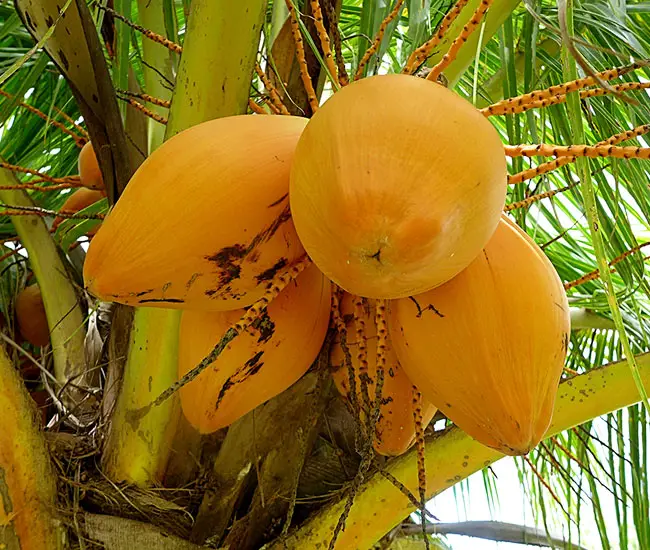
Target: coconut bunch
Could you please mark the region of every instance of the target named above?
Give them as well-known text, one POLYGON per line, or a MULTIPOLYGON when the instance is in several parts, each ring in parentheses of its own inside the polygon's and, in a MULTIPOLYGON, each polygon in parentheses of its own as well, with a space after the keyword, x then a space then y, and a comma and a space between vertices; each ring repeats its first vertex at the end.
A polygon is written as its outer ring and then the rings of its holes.
POLYGON ((569 310, 562 284, 550 261, 527 235, 502 215, 506 194, 506 160, 498 132, 472 105, 439 84, 400 74, 365 78, 338 91, 308 120, 300 117, 245 115, 219 119, 195 126, 169 139, 142 164, 93 240, 84 265, 85 287, 99 299, 137 306, 182 309, 179 368, 181 376, 199 363, 225 334, 272 292, 274 297, 201 375, 180 390, 185 417, 202 432, 220 429, 288 387, 305 373, 323 345, 331 310, 331 280, 345 293, 334 301, 338 332, 330 354, 334 383, 371 429, 376 452, 388 455, 402 454, 415 441, 414 413, 428 423, 437 409, 479 442, 509 454, 525 454, 540 441, 548 427, 568 343, 569 310), (278 279, 307 255, 313 262, 279 293, 278 279), (376 422, 366 420, 375 403, 380 408, 376 422))
POLYGON ((506 194, 507 171, 502 143, 496 130, 471 104, 440 85, 406 75, 386 75, 359 80, 333 96, 310 120, 298 144, 291 173, 290 192, 292 215, 299 238, 311 258, 327 277, 351 294, 373 300, 387 300, 388 334, 394 356, 392 360, 430 403, 476 440, 507 454, 526 454, 541 440, 548 427, 568 345, 569 309, 563 286, 550 261, 526 234, 502 215, 506 194))

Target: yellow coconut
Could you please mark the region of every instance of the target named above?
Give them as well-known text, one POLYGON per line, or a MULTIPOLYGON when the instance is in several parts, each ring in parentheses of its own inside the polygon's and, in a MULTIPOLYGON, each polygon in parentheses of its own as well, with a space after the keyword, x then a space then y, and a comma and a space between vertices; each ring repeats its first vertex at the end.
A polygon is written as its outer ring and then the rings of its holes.
POLYGON ((390 304, 389 329, 396 352, 407 374, 427 398, 464 431, 480 442, 507 454, 519 455, 528 453, 543 437, 550 424, 555 397, 568 347, 570 324, 569 307, 563 286, 552 264, 534 242, 517 226, 504 218, 490 242, 469 267, 446 284, 410 299, 401 299, 390 304))
POLYGON ((351 293, 372 298, 399 298, 423 292, 449 280, 468 265, 486 244, 496 228, 506 195, 506 163, 501 140, 496 130, 470 103, 438 84, 407 75, 382 75, 359 80, 333 95, 311 119, 300 138, 292 168, 290 194, 292 216, 299 236, 310 257, 329 278, 351 293))
POLYGON ((105 189, 103 178, 93 146, 91 142, 87 142, 81 149, 78 159, 78 167, 82 186, 89 189, 99 190, 104 191, 105 189))
MULTIPOLYGON (((328 325, 331 299, 330 283, 315 266, 311 265, 283 290, 249 331, 238 336, 204 372, 180 390, 182 409, 189 422, 202 433, 209 433, 229 425, 254 408, 283 391, 299 379, 308 369, 317 356, 324 340, 328 325)), ((240 318, 244 310, 221 312, 188 311, 182 313, 179 346, 179 375, 182 376, 197 365, 210 352, 227 329, 240 318)))
POLYGON ((44 304, 40 288, 37 283, 23 289, 17 296, 15 306, 16 318, 19 331, 23 338, 35 346, 40 347, 48 345, 50 341, 50 333, 44 304))
MULTIPOLYGON (((99 190, 95 190, 84 188, 80 188, 72 193, 64 203, 58 212, 69 214, 74 214, 90 206, 106 197, 105 191, 99 190)), ((53 222, 52 229, 56 230, 61 223, 67 218, 57 216, 53 222)), ((101 225, 98 225, 88 232, 89 237, 95 235, 101 225)))
MULTIPOLYGON (((414 404, 414 395, 413 384, 401 366, 391 346, 389 337, 389 346, 386 352, 386 363, 379 418, 376 425, 374 447, 378 454, 389 456, 397 456, 403 454, 415 441, 414 404)), ((356 384, 356 398, 359 405, 364 403, 360 377, 359 344, 354 317, 354 297, 346 292, 339 306, 347 329, 347 344, 351 355, 356 384)), ((368 375, 369 379, 368 390, 371 403, 374 401, 377 370, 377 328, 375 322, 375 300, 365 300, 363 310, 362 319, 365 324, 365 333, 367 349, 368 375)), ((348 368, 345 363, 345 355, 338 337, 334 342, 330 352, 330 360, 333 380, 338 390, 344 397, 348 397, 350 393, 348 368)), ((422 399, 423 426, 428 425, 437 409, 425 399, 422 399)), ((365 414, 361 418, 365 423, 365 414)))
POLYGON ((291 220, 288 200, 289 170, 297 140, 307 121, 303 118, 245 115, 219 119, 200 124, 176 135, 155 151, 139 168, 90 245, 84 267, 85 284, 90 292, 100 299, 138 306, 208 310, 232 310, 250 305, 262 296, 268 282, 276 272, 304 254, 291 220))

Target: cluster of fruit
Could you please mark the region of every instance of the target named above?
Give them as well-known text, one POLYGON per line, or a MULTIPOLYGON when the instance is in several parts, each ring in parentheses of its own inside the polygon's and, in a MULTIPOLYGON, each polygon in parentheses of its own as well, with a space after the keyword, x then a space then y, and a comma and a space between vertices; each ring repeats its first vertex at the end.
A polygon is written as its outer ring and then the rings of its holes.
POLYGON ((422 417, 426 424, 438 409, 475 439, 508 454, 524 454, 539 442, 548 427, 568 344, 569 310, 564 290, 554 267, 535 243, 504 215, 507 169, 502 143, 496 130, 473 106, 439 84, 402 74, 365 78, 336 92, 311 119, 288 116, 243 115, 214 120, 193 127, 169 139, 141 165, 90 245, 84 267, 85 287, 98 298, 134 306, 183 309, 180 333, 179 375, 191 370, 286 270, 307 256, 311 261, 201 375, 181 389, 183 411, 192 424, 205 433, 222 428, 292 384, 306 372, 323 345, 333 306, 340 333, 348 333, 347 344, 339 336, 330 354, 334 381, 343 394, 366 407, 382 370, 384 381, 375 447, 381 454, 401 454, 414 439, 414 395, 422 394, 422 417))

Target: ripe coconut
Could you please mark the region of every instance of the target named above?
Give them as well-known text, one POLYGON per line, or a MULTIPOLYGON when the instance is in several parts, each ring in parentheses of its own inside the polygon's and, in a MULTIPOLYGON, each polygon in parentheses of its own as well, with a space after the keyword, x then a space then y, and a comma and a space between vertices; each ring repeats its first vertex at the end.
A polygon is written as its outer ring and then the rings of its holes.
POLYGON ((23 289, 17 296, 15 304, 16 319, 19 331, 22 337, 34 346, 41 347, 48 345, 50 341, 50 333, 44 305, 39 285, 35 284, 23 289))
POLYGON ((82 186, 89 189, 105 191, 105 187, 103 178, 93 146, 91 142, 87 142, 81 149, 78 159, 78 166, 81 183, 82 186))
POLYGON ((243 115, 208 121, 179 133, 159 147, 138 169, 90 245, 84 267, 85 284, 90 292, 103 300, 138 306, 207 310, 233 310, 250 305, 262 296, 270 279, 279 271, 304 254, 290 217, 288 194, 290 166, 297 141, 307 121, 301 117, 243 115))
MULTIPOLYGON (((317 268, 312 264, 282 291, 250 329, 233 340, 216 360, 194 380, 180 389, 180 400, 185 417, 200 432, 209 433, 229 425, 248 412, 286 389, 300 378, 308 369, 317 356, 324 340, 328 325, 331 302, 331 285, 317 268)), ((179 376, 183 376, 209 354, 227 329, 241 318, 244 309, 226 312, 182 311, 179 345, 179 376)))
POLYGON ((469 264, 486 244, 496 228, 506 197, 506 163, 502 143, 496 130, 470 103, 440 85, 416 77, 394 74, 371 77, 355 82, 333 95, 309 122, 299 141, 292 167, 290 193, 291 211, 298 234, 310 257, 327 276, 347 291, 360 296, 391 299, 409 296, 435 287, 452 278, 469 264))
MULTIPOLYGON (((403 454, 415 442, 414 403, 413 384, 401 366, 391 346, 389 338, 383 384, 379 418, 376 424, 374 446, 377 453, 387 456, 397 456, 403 454)), ((359 339, 354 318, 354 298, 346 292, 339 307, 347 329, 347 343, 351 356, 356 383, 356 400, 361 406, 364 402, 360 381, 361 365, 359 355, 359 339)), ((374 300, 365 300, 361 319, 365 324, 365 333, 367 349, 367 373, 369 378, 368 391, 370 402, 374 402, 377 370, 377 328, 375 322, 375 307, 374 300)), ((348 397, 350 392, 348 368, 345 363, 345 355, 338 337, 333 343, 330 354, 333 381, 341 395, 348 397)), ((423 426, 428 425, 437 409, 423 398, 422 403, 423 426)), ((363 413, 362 421, 366 422, 363 413)))
POLYGON ((469 267, 446 284, 410 299, 400 299, 390 304, 389 329, 396 352, 407 374, 427 398, 464 431, 483 444, 510 455, 525 455, 541 441, 551 421, 554 402, 568 347, 570 326, 569 306, 563 286, 552 264, 537 245, 518 227, 504 217, 491 240, 469 267))
MULTIPOLYGON (((60 213, 74 214, 88 207, 106 197, 105 191, 83 188, 79 188, 70 195, 59 210, 60 213)), ((52 227, 55 231, 58 227, 66 218, 58 216, 54 220, 52 227)), ((101 225, 100 223, 88 232, 88 236, 94 236, 96 233, 101 225)))

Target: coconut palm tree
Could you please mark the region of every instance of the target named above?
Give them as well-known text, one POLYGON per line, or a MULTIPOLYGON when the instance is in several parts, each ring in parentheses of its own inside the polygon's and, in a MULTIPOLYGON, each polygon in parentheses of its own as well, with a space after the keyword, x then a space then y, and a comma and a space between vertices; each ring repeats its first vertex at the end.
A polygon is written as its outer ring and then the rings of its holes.
MULTIPOLYGON (((11 548, 243 548, 371 548, 446 547, 446 534, 569 548, 587 547, 580 526, 593 521, 603 548, 650 548, 648 469, 649 293, 645 267, 650 229, 649 158, 645 136, 650 130, 650 10, 643 2, 462 0, 456 4, 431 0, 250 0, 244 3, 209 0, 19 0, 0 3, 0 339, 0 496, 0 542, 11 548), (351 407, 338 394, 329 374, 328 348, 339 335, 334 322, 316 361, 298 381, 227 427, 202 435, 182 414, 178 390, 180 309, 133 307, 97 299, 84 284, 84 260, 95 235, 143 161, 174 136, 205 121, 249 113, 259 116, 310 115, 349 82, 369 75, 405 72, 439 82, 482 111, 506 145, 509 177, 506 212, 548 256, 566 289, 571 309, 571 331, 552 421, 544 440, 526 455, 512 460, 535 515, 536 528, 492 522, 440 524, 433 504, 425 516, 423 502, 451 488, 461 501, 468 476, 482 475, 487 496, 494 501, 502 489, 490 467, 505 455, 474 440, 439 411, 405 454, 390 459, 374 454, 351 407), (90 171, 78 158, 91 142, 105 186, 76 208, 66 201, 85 190, 90 171), (29 336, 46 317, 45 343, 29 336), (36 283, 43 301, 19 297, 36 283), (563 149, 570 144, 589 144, 597 149, 563 149)), ((180 180, 174 198, 179 212, 164 212, 171 224, 192 225, 182 208, 188 192, 180 180)), ((153 233, 161 228, 145 225, 152 212, 133 204, 133 215, 153 233)), ((218 218, 196 230, 197 239, 221 229, 218 218)), ((248 321, 265 308, 252 306, 248 321)), ((526 279, 513 292, 527 293, 526 279)))

